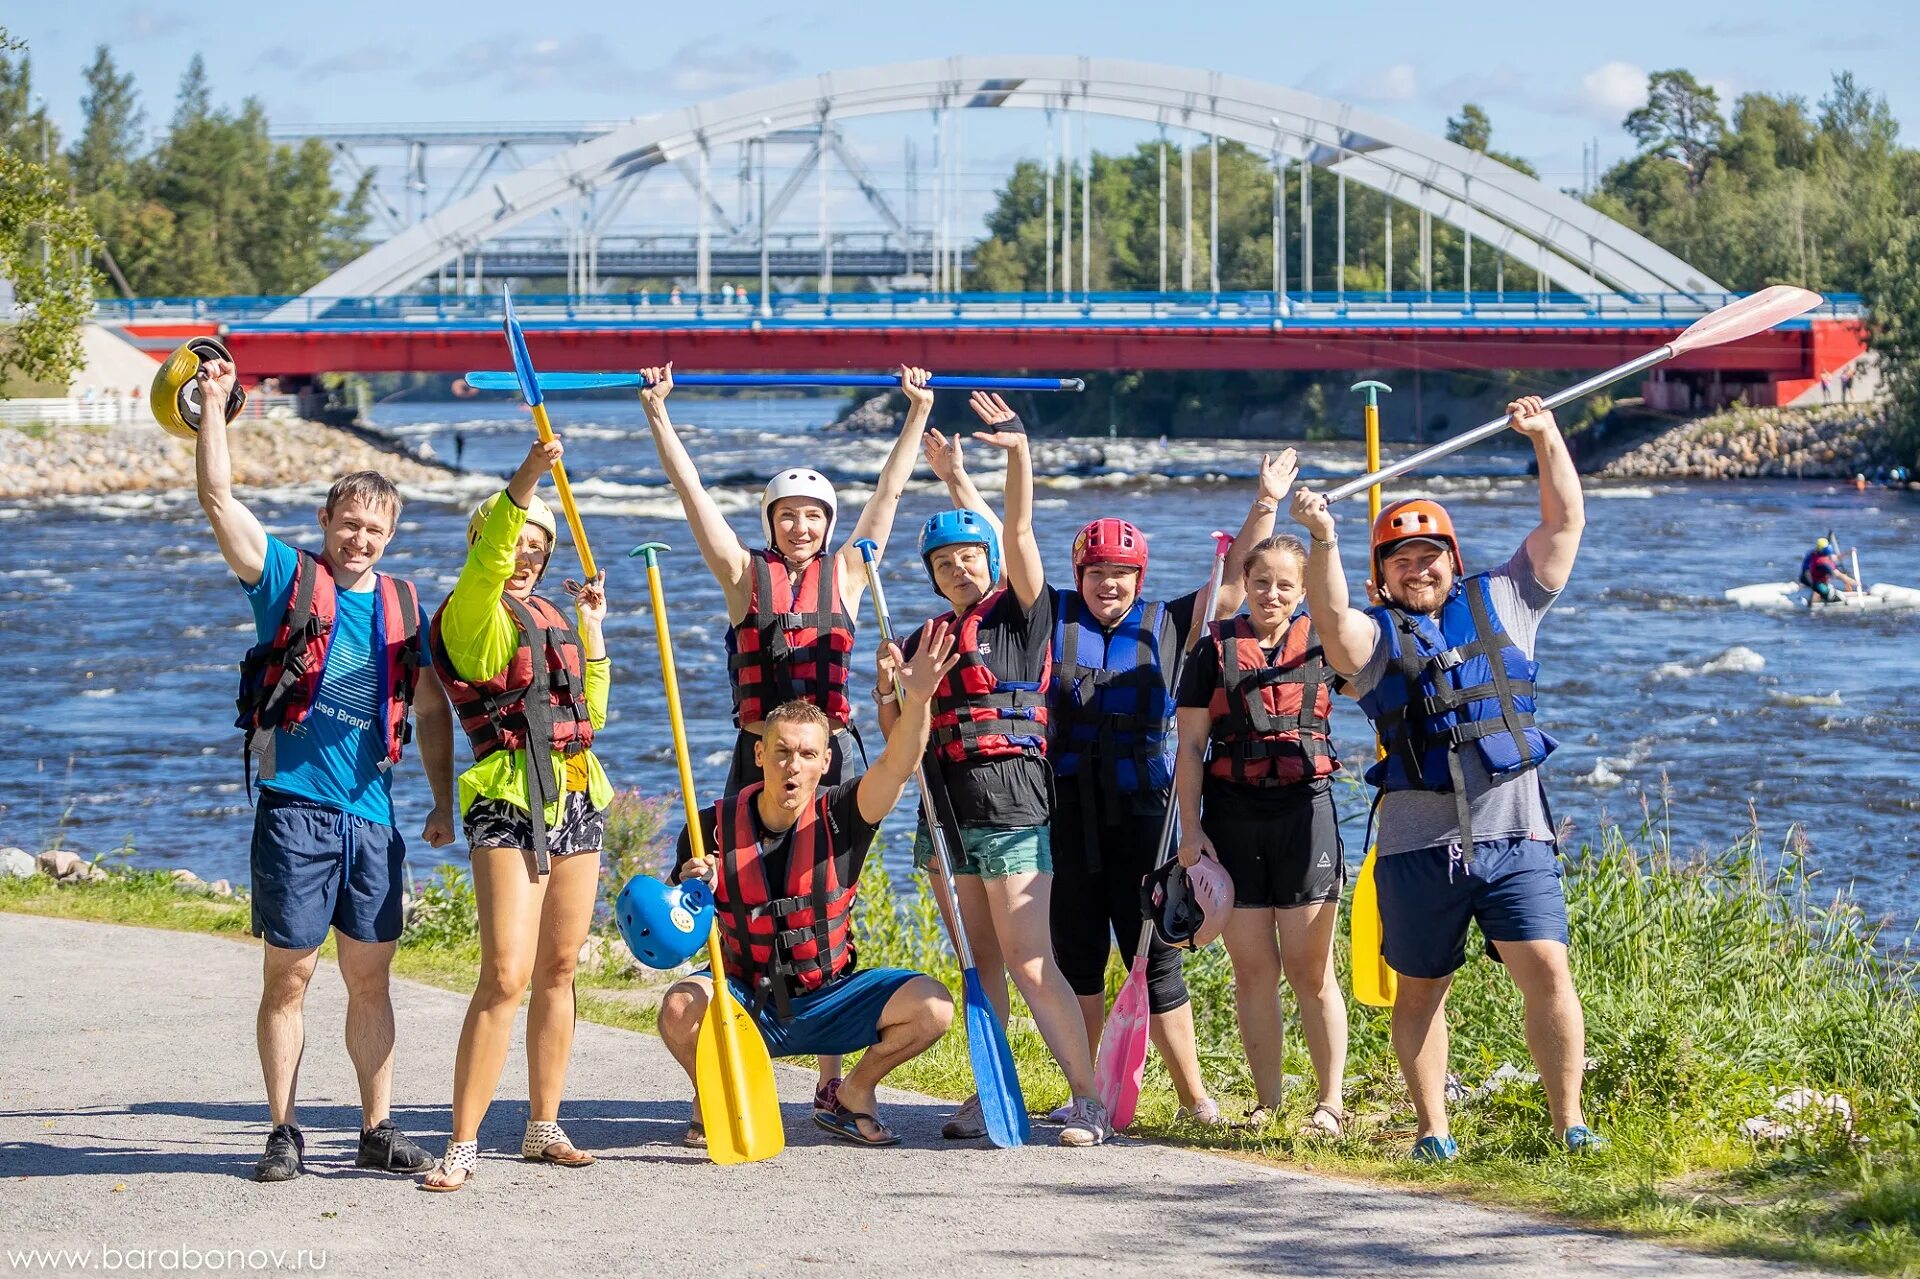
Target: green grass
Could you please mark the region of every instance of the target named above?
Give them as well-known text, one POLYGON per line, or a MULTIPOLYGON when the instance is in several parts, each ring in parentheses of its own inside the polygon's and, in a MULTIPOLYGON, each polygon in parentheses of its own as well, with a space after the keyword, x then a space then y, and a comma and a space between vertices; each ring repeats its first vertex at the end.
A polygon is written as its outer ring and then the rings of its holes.
MULTIPOLYGON (((1676 860, 1651 819, 1632 832, 1612 827, 1570 857, 1568 882, 1575 974, 1588 1015, 1589 1119, 1614 1142, 1609 1152, 1576 1160, 1555 1151, 1539 1085, 1516 1085, 1451 1112, 1465 1158, 1444 1168, 1415 1167, 1404 1158, 1413 1130, 1383 1011, 1351 1006, 1348 1107, 1358 1116, 1351 1136, 1337 1143, 1296 1143, 1292 1136, 1313 1099, 1302 1087, 1270 1130, 1220 1132, 1177 1123, 1168 1078, 1151 1055, 1136 1131, 1158 1139, 1342 1175, 1422 1188, 1694 1246, 1889 1275, 1920 1276, 1920 1012, 1905 937, 1885 937, 1846 895, 1822 896, 1794 832, 1773 852, 1753 830, 1718 857, 1676 860), (1777 1093, 1802 1086, 1847 1096, 1857 1119, 1853 1137, 1829 1127, 1780 1144, 1754 1144, 1739 1134, 1741 1120, 1766 1113, 1777 1093)), ((61 887, 44 878, 0 881, 0 909, 245 936, 245 902, 184 895, 160 872, 119 871, 106 881, 61 887)), ((1528 1070, 1517 995, 1496 964, 1477 957, 1459 974, 1450 1003, 1454 1070, 1471 1086, 1505 1062, 1528 1070)), ((478 959, 469 882, 456 871, 426 881, 394 971, 453 990, 470 990, 478 959)), ((861 963, 922 968, 959 990, 958 974, 928 896, 898 896, 875 874, 862 890, 861 963)), ((1227 1113, 1237 1116, 1252 1096, 1232 1017, 1231 966, 1218 946, 1187 959, 1204 1073, 1227 1113)), ((651 1031, 661 978, 598 968, 580 974, 580 1016, 610 1025, 651 1031)), ((626 793, 609 844, 608 886, 652 866, 663 809, 626 793)), ((954 1099, 972 1091, 965 1036, 957 1030, 889 1082, 954 1099)), ((1065 1098, 1065 1084, 1017 1001, 1010 1034, 1029 1108, 1042 1113, 1065 1098)), ((1310 1075, 1299 1035, 1288 1036, 1287 1071, 1310 1075)))

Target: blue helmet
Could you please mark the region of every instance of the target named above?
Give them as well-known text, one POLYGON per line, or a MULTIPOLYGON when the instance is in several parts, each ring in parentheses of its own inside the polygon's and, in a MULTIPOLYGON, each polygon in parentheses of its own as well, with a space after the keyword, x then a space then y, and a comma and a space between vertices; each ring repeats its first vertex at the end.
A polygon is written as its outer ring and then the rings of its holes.
POLYGON ((636 958, 648 967, 665 970, 675 968, 693 956, 707 942, 715 914, 715 901, 709 886, 696 879, 675 886, 641 874, 628 881, 618 896, 614 912, 622 936, 636 958))
POLYGON ((1001 551, 999 538, 991 522, 977 512, 963 508, 942 512, 930 517, 922 528, 919 540, 919 552, 931 578, 932 572, 929 558, 934 551, 949 546, 967 544, 983 545, 986 549, 990 587, 999 582, 1001 574, 1001 551))

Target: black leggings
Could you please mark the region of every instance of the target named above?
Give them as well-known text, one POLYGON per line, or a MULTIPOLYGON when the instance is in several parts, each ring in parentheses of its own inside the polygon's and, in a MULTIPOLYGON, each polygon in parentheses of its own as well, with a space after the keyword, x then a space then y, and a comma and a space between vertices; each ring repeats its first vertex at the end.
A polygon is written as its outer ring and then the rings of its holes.
MULTIPOLYGON (((1139 886, 1155 864, 1162 818, 1125 811, 1096 832, 1102 864, 1098 873, 1088 871, 1082 809, 1075 787, 1062 784, 1052 821, 1051 844, 1055 867, 1050 919, 1056 960, 1077 996, 1103 995, 1108 957, 1117 935, 1123 965, 1131 966, 1143 921, 1139 886)), ((1157 1014, 1177 1009, 1190 1001, 1183 977, 1181 952, 1162 943, 1156 934, 1151 939, 1146 969, 1150 1012, 1157 1014)))

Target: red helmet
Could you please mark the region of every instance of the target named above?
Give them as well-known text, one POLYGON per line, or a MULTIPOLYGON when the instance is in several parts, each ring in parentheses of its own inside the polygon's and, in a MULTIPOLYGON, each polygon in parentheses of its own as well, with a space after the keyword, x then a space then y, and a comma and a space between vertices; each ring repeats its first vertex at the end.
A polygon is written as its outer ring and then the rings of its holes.
POLYGON ((1119 519, 1107 518, 1094 521, 1083 528, 1076 537, 1073 546, 1073 563, 1076 581, 1085 567, 1094 563, 1136 568, 1139 572, 1139 585, 1143 583, 1148 561, 1148 548, 1145 536, 1135 525, 1119 519))
POLYGON ((1400 542, 1413 539, 1425 539, 1439 543, 1451 551, 1456 576, 1464 576, 1463 559, 1451 519, 1444 507, 1429 499, 1404 499, 1385 506, 1374 523, 1371 536, 1371 557, 1374 583, 1380 584, 1384 582, 1383 567, 1384 553, 1400 542))

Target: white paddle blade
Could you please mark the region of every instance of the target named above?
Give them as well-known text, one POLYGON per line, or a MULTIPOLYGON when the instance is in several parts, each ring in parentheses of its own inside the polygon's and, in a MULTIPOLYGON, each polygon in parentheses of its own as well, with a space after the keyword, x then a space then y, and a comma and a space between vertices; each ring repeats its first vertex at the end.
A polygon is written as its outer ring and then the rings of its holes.
POLYGON ((1775 285, 1731 303, 1701 318, 1680 334, 1670 345, 1674 355, 1719 345, 1763 332, 1813 309, 1825 301, 1819 293, 1793 286, 1775 285))

